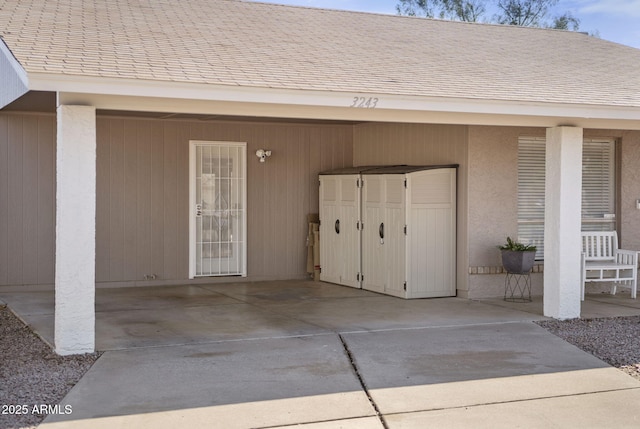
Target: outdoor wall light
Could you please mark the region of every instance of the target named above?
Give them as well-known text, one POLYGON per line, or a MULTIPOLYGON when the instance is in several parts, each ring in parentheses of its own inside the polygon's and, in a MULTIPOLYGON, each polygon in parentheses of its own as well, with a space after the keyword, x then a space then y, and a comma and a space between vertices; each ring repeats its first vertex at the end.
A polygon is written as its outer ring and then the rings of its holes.
POLYGON ((264 163, 267 157, 270 157, 272 152, 269 150, 260 149, 256 151, 256 155, 261 163, 264 163))

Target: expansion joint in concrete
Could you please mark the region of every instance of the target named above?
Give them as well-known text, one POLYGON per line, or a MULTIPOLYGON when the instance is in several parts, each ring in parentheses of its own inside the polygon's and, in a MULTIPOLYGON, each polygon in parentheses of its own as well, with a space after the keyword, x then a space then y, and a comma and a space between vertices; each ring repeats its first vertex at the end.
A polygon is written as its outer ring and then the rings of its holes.
POLYGON ((338 334, 339 338, 341 342, 345 352, 349 360, 355 374, 361 386, 373 408, 383 427, 383 428, 387 429, 389 428, 383 416, 374 400, 370 394, 363 377, 358 368, 353 355, 350 350, 344 338, 341 334, 338 334))

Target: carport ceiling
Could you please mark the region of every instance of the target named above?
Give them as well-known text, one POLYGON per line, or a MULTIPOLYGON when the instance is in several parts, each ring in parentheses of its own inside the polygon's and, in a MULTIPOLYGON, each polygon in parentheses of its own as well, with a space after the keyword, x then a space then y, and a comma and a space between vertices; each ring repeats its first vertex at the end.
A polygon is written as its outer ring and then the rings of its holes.
MULTIPOLYGON (((348 121, 322 120, 282 118, 270 118, 247 116, 234 116, 180 113, 152 112, 117 110, 103 110, 99 109, 96 115, 103 116, 110 116, 178 120, 217 121, 250 122, 290 123, 311 124, 332 124, 353 125, 360 122, 348 121)), ((43 91, 30 91, 1 110, 10 111, 55 113, 56 105, 56 93, 43 91)))
POLYGON ((98 110, 96 114, 104 116, 119 116, 136 117, 160 119, 183 120, 216 121, 228 121, 286 123, 317 124, 331 124, 354 125, 361 122, 349 121, 321 120, 285 118, 271 118, 248 116, 231 116, 221 115, 199 114, 176 113, 156 112, 122 111, 123 110, 98 110))

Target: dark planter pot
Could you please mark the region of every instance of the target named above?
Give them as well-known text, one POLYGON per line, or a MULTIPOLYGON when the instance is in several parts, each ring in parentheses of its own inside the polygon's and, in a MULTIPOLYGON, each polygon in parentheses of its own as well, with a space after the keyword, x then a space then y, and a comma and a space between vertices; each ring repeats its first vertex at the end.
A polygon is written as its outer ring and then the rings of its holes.
POLYGON ((520 251, 502 250, 502 262, 504 267, 508 273, 517 274, 525 274, 531 271, 535 262, 535 251, 520 251))

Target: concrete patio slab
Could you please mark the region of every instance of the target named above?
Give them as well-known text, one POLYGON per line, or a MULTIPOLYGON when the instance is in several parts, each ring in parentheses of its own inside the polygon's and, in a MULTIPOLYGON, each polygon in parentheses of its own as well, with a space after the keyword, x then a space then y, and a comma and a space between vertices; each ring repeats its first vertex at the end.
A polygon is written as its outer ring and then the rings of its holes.
MULTIPOLYGON (((614 295, 607 293, 600 293, 586 294, 586 300, 581 303, 581 318, 588 319, 606 317, 623 317, 640 315, 640 299, 632 299, 629 292, 623 290, 614 295)), ((542 296, 533 296, 531 302, 508 302, 498 297, 494 298, 477 300, 479 302, 529 313, 541 316, 543 313, 543 300, 542 296)))
POLYGON ((534 324, 526 323, 507 323, 413 330, 400 330, 342 335, 353 355, 368 389, 376 389, 414 385, 429 385, 462 381, 492 379, 533 374, 543 374, 609 367, 605 363, 534 324))
MULTIPOLYGON (((544 319, 539 315, 520 311, 516 308, 494 308, 489 313, 485 304, 457 298, 448 298, 424 300, 404 300, 347 287, 308 281, 281 282, 239 283, 219 285, 96 289, 96 345, 99 350, 117 350, 130 348, 204 343, 234 339, 242 339, 299 336, 332 332, 353 332, 377 330, 517 321, 544 319)), ((54 297, 52 291, 0 293, 13 309, 50 344, 54 344, 54 297)))
POLYGON ((379 294, 359 289, 321 282, 316 282, 304 280, 287 280, 289 281, 246 283, 240 283, 209 285, 203 285, 202 288, 228 296, 243 301, 257 304, 267 302, 283 302, 287 303, 309 300, 356 297, 379 296, 379 294))
POLYGON ((1 295, 2 300, 17 314, 24 319, 31 315, 53 315, 54 311, 54 291, 30 291, 28 292, 6 292, 1 295))
MULTIPOLYGON (((144 418, 145 424, 162 421, 170 416, 177 419, 189 415, 208 427, 260 427, 376 416, 375 411, 363 391, 339 339, 333 335, 297 338, 245 341, 234 341, 206 345, 156 348, 106 352, 65 398, 62 404, 74 407, 72 415, 50 416, 45 423, 84 421, 91 418, 91 427, 139 427, 131 424, 144 418), (103 420, 104 426, 99 423, 102 417, 110 417, 103 420)), ((196 427, 190 421, 182 427, 196 427)))
MULTIPOLYGON (((247 304, 232 304, 201 306, 101 312, 96 312, 96 346, 98 350, 119 350, 132 348, 205 343, 230 340, 298 336, 327 333, 326 329, 247 304)), ((53 345, 53 314, 46 315, 30 315, 25 318, 44 340, 53 345)))
POLYGON ((587 295, 583 305, 582 318, 616 317, 625 316, 635 316, 640 315, 640 299, 631 299, 629 291, 619 291, 615 296, 608 293, 591 294, 587 295))
MULTIPOLYGON (((346 419, 338 421, 332 421, 317 423, 303 424, 295 425, 295 429, 385 429, 379 418, 373 417, 368 418, 346 419)), ((292 429, 292 426, 279 426, 271 429, 292 429)))
POLYGON ((124 288, 97 290, 96 307, 96 312, 109 311, 120 311, 150 309, 165 309, 179 307, 189 307, 237 304, 242 302, 230 297, 195 286, 179 286, 173 287, 133 288, 124 288))
POLYGON ((374 389, 369 392, 381 412, 386 415, 415 412, 472 407, 482 405, 511 402, 596 393, 617 390, 640 389, 640 382, 613 367, 600 368, 510 377, 499 377, 487 379, 399 387, 382 389, 374 389))
POLYGON ((448 298, 413 300, 405 300, 379 295, 356 298, 334 298, 317 301, 299 301, 287 303, 271 302, 262 302, 260 307, 337 332, 350 332, 435 326, 443 326, 501 322, 540 320, 544 317, 505 308, 496 308, 488 313, 484 304, 458 298, 448 298))
POLYGON ((106 350, 151 346, 202 343, 231 340, 298 336, 327 333, 325 329, 246 304, 235 304, 231 305, 181 308, 177 311, 157 312, 153 310, 143 310, 135 312, 113 312, 102 314, 98 321, 98 333, 99 349, 106 350))
POLYGON ((436 428, 461 429, 511 429, 515 427, 525 429, 534 428, 538 429, 597 428, 633 429, 640 426, 640 410, 632 405, 640 402, 640 389, 635 389, 548 398, 535 400, 508 402, 481 406, 458 408, 424 412, 392 415, 385 418, 389 429, 413 429, 436 428))
POLYGON ((183 428, 200 429, 222 428, 227 429, 275 429, 279 428, 326 429, 385 429, 379 418, 375 417, 351 418, 342 418, 334 420, 323 420, 328 415, 324 410, 338 408, 343 410, 353 404, 353 393, 326 395, 322 397, 298 398, 253 403, 216 406, 140 414, 61 421, 47 420, 38 427, 42 429, 179 429, 183 428), (297 421, 305 422, 310 419, 317 419, 312 423, 290 423, 297 421))
MULTIPOLYGON (((311 429, 377 429, 386 428, 471 427, 637 427, 638 412, 627 404, 638 401, 640 382, 569 344, 531 322, 543 319, 541 300, 523 304, 499 300, 473 301, 456 298, 405 300, 323 283, 293 281, 157 288, 97 289, 97 348, 107 351, 61 403, 74 407, 72 415, 50 415, 41 428, 93 428, 267 428, 295 426, 311 429)), ((53 338, 53 292, 0 292, 0 298, 50 342, 53 338)), ((640 314, 638 300, 604 294, 586 297, 582 313, 612 316, 640 314)))

